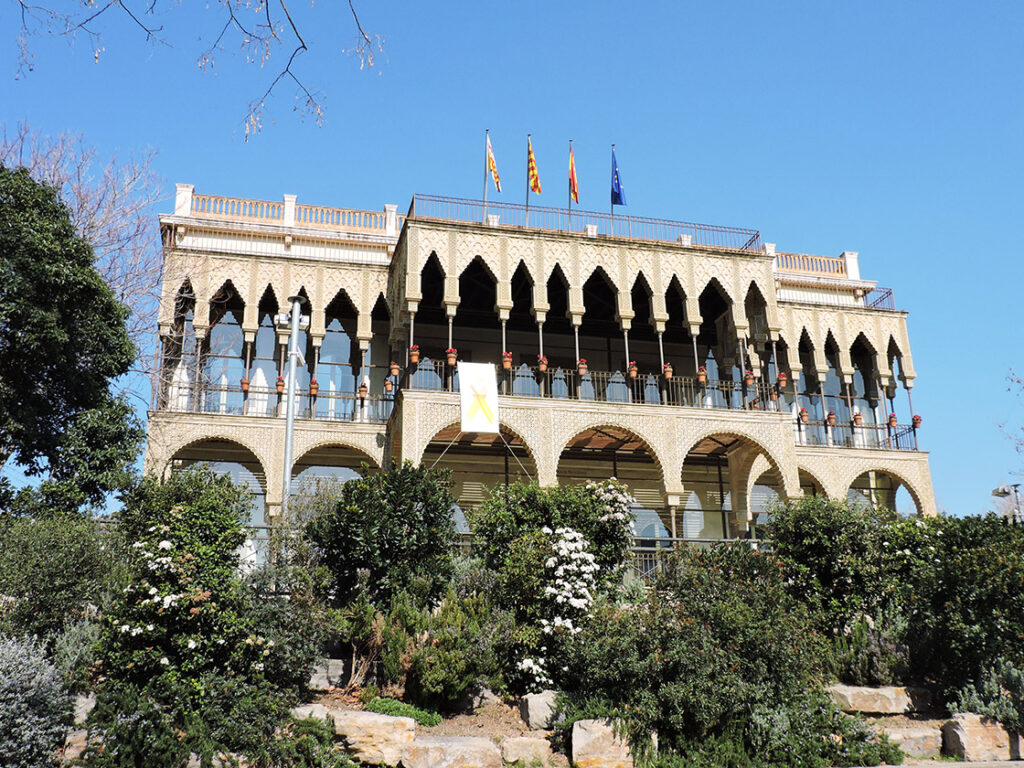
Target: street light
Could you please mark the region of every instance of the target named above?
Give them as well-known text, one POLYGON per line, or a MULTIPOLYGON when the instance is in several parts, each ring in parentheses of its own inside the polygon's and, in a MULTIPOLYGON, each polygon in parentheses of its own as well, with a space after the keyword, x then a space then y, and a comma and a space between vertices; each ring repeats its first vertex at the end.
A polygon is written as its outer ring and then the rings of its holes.
POLYGON ((1012 495, 1014 500, 1014 509, 1012 518, 1014 522, 1020 522, 1024 514, 1021 509, 1018 491, 1021 483, 1017 483, 1009 485, 1002 485, 992 490, 991 495, 998 498, 1005 498, 1012 495))
POLYGON ((291 305, 291 313, 280 313, 276 319, 279 326, 290 327, 288 359, 288 370, 286 388, 286 425, 282 505, 281 509, 282 521, 286 516, 290 488, 293 457, 293 439, 295 411, 295 395, 296 361, 300 359, 305 366, 304 357, 298 349, 298 332, 309 328, 309 316, 301 314, 302 305, 309 303, 304 296, 296 295, 288 298, 291 305))

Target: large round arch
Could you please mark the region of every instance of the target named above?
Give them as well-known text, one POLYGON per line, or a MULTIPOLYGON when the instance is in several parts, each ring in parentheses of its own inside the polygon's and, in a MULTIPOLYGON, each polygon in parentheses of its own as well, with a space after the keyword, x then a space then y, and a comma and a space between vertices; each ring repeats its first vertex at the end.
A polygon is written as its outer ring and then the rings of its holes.
POLYGON ((428 467, 445 468, 451 470, 452 492, 460 510, 473 509, 481 504, 493 487, 513 482, 537 480, 536 464, 530 448, 520 435, 504 424, 500 425, 500 434, 461 432, 459 423, 453 423, 437 432, 428 443, 421 458, 421 465, 428 467))
POLYGON ((257 528, 267 525, 266 491, 267 487, 265 467, 252 449, 235 440, 217 437, 209 437, 194 441, 176 450, 168 461, 167 471, 174 472, 199 464, 208 465, 214 472, 228 476, 237 484, 247 487, 252 494, 248 524, 257 528))
POLYGON ((681 536, 690 539, 715 539, 745 537, 755 534, 757 518, 774 500, 786 498, 785 477, 779 463, 761 443, 748 435, 722 430, 703 435, 691 445, 683 462, 681 476, 682 488, 680 509, 682 516, 681 536))
POLYGON ((912 484, 899 474, 889 469, 872 469, 860 473, 849 483, 846 498, 849 503, 886 508, 907 516, 915 514, 919 516, 924 514, 924 508, 920 496, 912 484))
POLYGON ((317 479, 334 479, 343 481, 364 475, 363 464, 368 465, 371 471, 378 469, 376 461, 369 455, 357 448, 341 443, 324 443, 309 450, 294 462, 291 481, 290 494, 297 494, 301 487, 310 483, 315 483, 317 479))
POLYGON ((626 484, 637 503, 634 507, 637 533, 648 538, 664 538, 671 530, 671 522, 665 506, 665 491, 664 476, 660 459, 645 439, 630 430, 614 425, 595 425, 578 432, 565 443, 558 460, 556 475, 560 485, 571 485, 614 478, 626 484))

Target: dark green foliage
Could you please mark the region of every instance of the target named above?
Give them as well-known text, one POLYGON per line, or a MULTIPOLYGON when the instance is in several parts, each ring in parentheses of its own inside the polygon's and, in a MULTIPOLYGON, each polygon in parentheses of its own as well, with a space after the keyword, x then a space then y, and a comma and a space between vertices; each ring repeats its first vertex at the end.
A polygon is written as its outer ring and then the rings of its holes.
POLYGON ((113 538, 104 535, 97 520, 78 516, 62 515, 40 519, 22 518, 10 520, 0 528, 0 594, 8 597, 0 605, 0 631, 10 634, 48 635, 58 632, 69 622, 75 622, 84 617, 90 604, 98 605, 105 593, 118 586, 118 569, 113 538))
POLYGON ((348 481, 340 488, 337 504, 310 521, 305 529, 316 557, 332 574, 335 603, 344 606, 356 597, 359 587, 359 571, 366 571, 365 586, 369 600, 375 605, 386 606, 394 594, 404 589, 417 593, 423 604, 437 600, 444 592, 452 574, 452 550, 455 532, 452 511, 454 501, 448 489, 446 472, 406 464, 401 467, 348 481))
POLYGON ((730 728, 743 727, 756 707, 777 707, 798 699, 817 684, 823 666, 824 643, 812 626, 806 611, 786 594, 780 562, 741 544, 720 546, 706 552, 685 547, 667 561, 664 577, 643 604, 622 608, 605 604, 571 646, 563 688, 577 704, 593 698, 625 719, 631 739, 642 747, 645 735, 657 730, 661 744, 672 750, 727 733, 730 728))
POLYGON ((623 493, 622 486, 606 483, 597 489, 586 484, 542 489, 536 483, 516 483, 495 488, 478 510, 469 515, 474 537, 474 553, 480 556, 488 568, 502 571, 517 540, 546 528, 568 527, 582 534, 587 541, 606 583, 611 581, 622 564, 632 542, 628 528, 622 521, 608 517, 608 500, 601 498, 602 492, 623 493))
POLYGON ((35 183, 24 168, 14 171, 0 166, 0 435, 4 435, 0 460, 10 455, 32 474, 50 468, 52 481, 65 487, 50 490, 60 496, 85 498, 97 504, 105 491, 120 487, 125 465, 133 458, 140 434, 124 403, 111 396, 109 381, 127 372, 135 354, 124 325, 127 314, 94 267, 92 249, 74 231, 68 212, 53 189, 35 183))
POLYGON ((358 764, 349 759, 335 743, 335 734, 333 728, 322 720, 314 718, 299 720, 293 720, 286 726, 275 746, 273 764, 274 768, 344 768, 358 768, 358 764))
POLYGON ((897 685, 907 676, 909 649, 903 639, 906 635, 906 622, 894 614, 883 612, 878 620, 867 616, 858 617, 851 625, 847 625, 833 640, 833 670, 840 682, 852 685, 867 686, 897 685))
POLYGON ((975 683, 967 685, 958 693, 956 701, 948 706, 951 711, 976 713, 990 717, 1001 723, 1005 728, 1018 734, 1024 732, 1024 670, 1005 659, 1000 658, 995 661, 993 665, 983 670, 975 683))
POLYGON ((175 474, 164 484, 148 478, 128 498, 119 518, 130 556, 128 586, 104 618, 99 652, 101 681, 97 689, 97 706, 90 718, 91 734, 102 739, 104 748, 89 751, 89 764, 101 766, 179 766, 190 751, 200 756, 205 766, 221 752, 243 752, 254 766, 272 764, 275 733, 285 718, 290 697, 308 678, 317 638, 298 614, 302 604, 290 606, 270 591, 264 579, 248 583, 239 575, 238 549, 245 536, 241 523, 247 509, 246 492, 206 469, 198 468, 175 474))
POLYGON ((44 768, 55 764, 56 751, 63 743, 66 732, 72 721, 72 702, 64 685, 63 675, 47 660, 44 647, 37 640, 0 637, 0 763, 7 768, 44 768))
POLYGON ((422 709, 395 699, 375 697, 367 703, 364 708, 368 711, 392 716, 413 718, 419 725, 426 727, 432 727, 441 723, 442 719, 440 715, 435 712, 422 709))
POLYGON ((797 499, 774 511, 767 530, 776 554, 786 564, 791 594, 810 603, 819 617, 818 626, 824 633, 842 628, 864 614, 872 615, 886 602, 894 587, 887 571, 886 537, 894 514, 813 495, 797 499))
POLYGON ((485 596, 478 594, 460 598, 451 589, 437 612, 428 619, 425 640, 413 653, 405 694, 414 702, 446 711, 457 709, 478 687, 502 688, 500 658, 507 657, 510 651, 506 644, 511 644, 516 628, 511 614, 492 607, 485 596))
POLYGON ((984 517, 946 518, 905 522, 896 529, 892 543, 904 554, 898 558, 905 588, 902 597, 909 623, 908 636, 913 670, 919 676, 940 683, 947 699, 1000 657, 1022 667, 1024 656, 1024 528, 992 515, 984 517))
POLYGON ((909 519, 815 498, 804 498, 775 510, 770 530, 776 554, 784 562, 791 594, 818 609, 818 629, 838 634, 871 616, 878 634, 863 633, 862 641, 838 642, 839 667, 849 679, 878 680, 906 677, 937 685, 945 698, 952 698, 982 670, 1001 657, 1020 665, 1024 660, 1024 528, 992 515, 984 517, 909 519))

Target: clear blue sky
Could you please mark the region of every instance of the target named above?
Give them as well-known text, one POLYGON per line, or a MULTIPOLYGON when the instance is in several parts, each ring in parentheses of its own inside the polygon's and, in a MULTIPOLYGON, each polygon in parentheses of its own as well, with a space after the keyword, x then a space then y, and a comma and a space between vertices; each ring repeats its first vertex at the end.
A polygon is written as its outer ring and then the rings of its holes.
POLYGON ((79 131, 104 154, 156 147, 170 210, 174 182, 194 183, 198 191, 270 199, 296 192, 301 202, 378 209, 390 201, 404 208, 414 192, 477 197, 481 190, 483 129, 490 128, 508 202, 521 202, 525 189, 524 134, 532 131, 546 205, 565 205, 566 141, 574 139, 583 208, 607 208, 609 144, 615 141, 631 214, 758 228, 782 250, 831 255, 859 250, 863 277, 895 289, 898 306, 909 311, 912 348, 918 376, 914 397, 940 508, 959 515, 990 509, 990 490, 1024 468, 1001 424, 1017 430, 1024 421, 1024 400, 1008 391, 1008 370, 1021 370, 1022 176, 1024 169, 1024 3, 834 3, 404 3, 358 2, 365 28, 385 36, 385 53, 371 71, 339 52, 355 42, 345 2, 296 8, 311 49, 297 64, 306 82, 323 92, 327 118, 322 128, 294 113, 294 89, 284 84, 269 103, 263 132, 244 142, 246 108, 282 64, 281 51, 262 70, 226 49, 208 73, 198 71, 196 57, 222 24, 214 4, 189 3, 160 19, 173 46, 149 45, 127 20, 114 16, 104 23, 106 49, 95 64, 87 39, 34 38, 35 71, 16 81, 17 2, 0 2, 0 120, 26 120, 45 132, 79 131))

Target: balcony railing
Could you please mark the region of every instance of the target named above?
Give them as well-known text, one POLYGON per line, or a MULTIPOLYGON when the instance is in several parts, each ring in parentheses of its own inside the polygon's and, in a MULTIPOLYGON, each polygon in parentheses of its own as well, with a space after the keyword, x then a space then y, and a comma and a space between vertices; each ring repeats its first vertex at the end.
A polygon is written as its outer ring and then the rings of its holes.
MULTIPOLYGON (((248 391, 243 391, 240 385, 226 386, 172 384, 157 410, 194 413, 236 415, 254 417, 284 417, 286 412, 286 397, 275 389, 251 387, 248 391)), ((320 390, 315 396, 308 390, 296 391, 296 418, 351 422, 386 423, 395 404, 392 395, 368 394, 365 398, 353 393, 320 390)))
POLYGON ((831 425, 819 423, 811 423, 803 424, 798 422, 796 428, 797 445, 886 450, 917 451, 918 447, 915 427, 906 425, 890 426, 886 425, 866 424, 859 426, 848 424, 831 425))
POLYGON ((639 240, 675 242, 688 242, 695 245, 759 252, 763 249, 759 230, 702 224, 588 211, 522 205, 500 202, 483 201, 416 194, 409 209, 409 217, 476 223, 487 223, 488 216, 496 216, 498 225, 566 232, 585 233, 588 226, 596 227, 596 234, 639 240))
MULTIPOLYGON (((627 373, 589 370, 581 375, 577 369, 550 368, 542 373, 538 368, 522 365, 517 368, 497 369, 499 395, 584 401, 748 410, 778 410, 774 386, 758 380, 748 386, 743 381, 715 380, 700 382, 695 378, 677 377, 669 379, 651 374, 639 374, 634 378, 627 373)), ((404 388, 416 390, 459 392, 459 380, 457 369, 440 361, 425 360, 409 369, 403 381, 404 388)))

